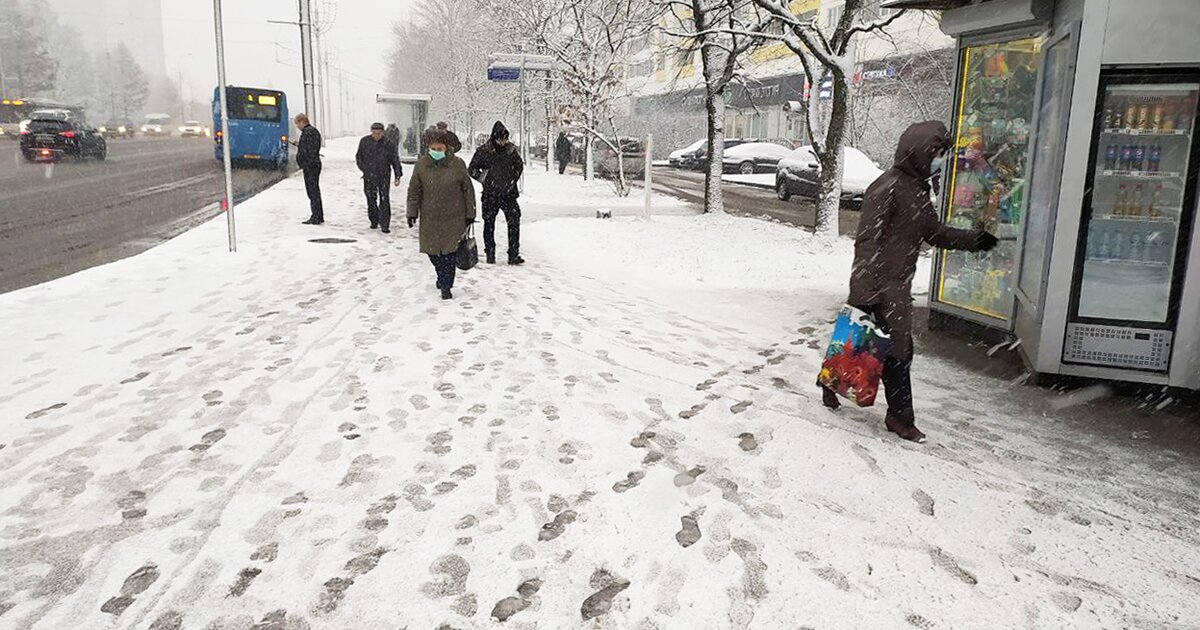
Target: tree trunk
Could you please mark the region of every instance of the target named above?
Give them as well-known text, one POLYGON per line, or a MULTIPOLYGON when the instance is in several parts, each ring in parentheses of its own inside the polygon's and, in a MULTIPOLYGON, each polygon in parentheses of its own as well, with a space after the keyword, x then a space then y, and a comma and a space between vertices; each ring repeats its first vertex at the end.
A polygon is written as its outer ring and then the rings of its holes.
POLYGON ((720 214, 725 213, 722 184, 725 131, 724 127, 726 104, 720 91, 712 89, 711 84, 706 87, 707 141, 707 153, 708 157, 704 189, 704 214, 720 214))
POLYGON ((832 101, 826 135, 818 156, 821 165, 820 184, 820 197, 818 201, 815 225, 815 230, 818 235, 837 237, 840 233, 839 226, 840 202, 844 169, 844 152, 843 148, 849 112, 849 98, 847 81, 845 76, 835 73, 833 79, 832 101))

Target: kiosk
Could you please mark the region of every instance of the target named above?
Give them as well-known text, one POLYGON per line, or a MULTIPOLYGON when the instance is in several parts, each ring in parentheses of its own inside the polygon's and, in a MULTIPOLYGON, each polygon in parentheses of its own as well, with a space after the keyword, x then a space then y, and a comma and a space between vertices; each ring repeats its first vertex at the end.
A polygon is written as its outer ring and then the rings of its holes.
POLYGON ((984 227, 1000 237, 1002 243, 990 254, 936 251, 930 305, 936 315, 964 319, 1015 335, 1024 359, 1034 372, 1149 383, 1200 390, 1200 231, 1195 230, 1200 143, 1195 124, 1200 94, 1200 2, 1189 0, 887 0, 884 8, 941 9, 941 29, 958 40, 958 66, 951 126, 954 148, 947 166, 940 208, 947 223, 963 227, 984 227))

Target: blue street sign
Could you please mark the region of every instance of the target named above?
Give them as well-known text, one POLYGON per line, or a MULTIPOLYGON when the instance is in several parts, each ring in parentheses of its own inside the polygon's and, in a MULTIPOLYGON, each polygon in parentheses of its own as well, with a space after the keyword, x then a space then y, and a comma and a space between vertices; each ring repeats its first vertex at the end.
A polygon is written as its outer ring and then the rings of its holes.
POLYGON ((494 68, 488 67, 488 80, 496 82, 514 82, 519 81, 521 72, 519 68, 508 69, 506 68, 494 68))

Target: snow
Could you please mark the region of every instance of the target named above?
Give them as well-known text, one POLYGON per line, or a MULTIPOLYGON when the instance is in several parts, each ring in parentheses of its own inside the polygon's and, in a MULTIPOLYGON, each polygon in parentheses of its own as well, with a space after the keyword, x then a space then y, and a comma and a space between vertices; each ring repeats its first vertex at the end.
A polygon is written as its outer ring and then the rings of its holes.
POLYGON ((6 628, 495 628, 494 607, 516 628, 621 628, 1170 627, 1200 617, 1197 464, 1182 453, 1102 439, 1057 418, 1032 391, 920 355, 916 362, 917 411, 931 443, 916 447, 884 432, 879 409, 824 411, 812 384, 833 316, 844 297, 852 243, 753 219, 699 215, 674 199, 656 197, 653 219, 633 219, 642 198, 615 199, 607 184, 530 169, 523 198, 525 267, 487 266, 460 274, 454 301, 441 302, 413 231, 395 226, 391 236, 368 230, 350 142, 332 141, 325 153, 326 227, 309 228, 302 181, 295 176, 238 207, 239 252, 226 253, 224 220, 213 221, 141 255, 0 297, 0 324, 6 332, 0 394, 0 625, 6 628), (312 244, 317 236, 355 239, 345 244, 312 244), (588 219, 602 206, 615 210, 613 220, 588 219))
POLYGON ((776 182, 776 173, 760 173, 758 174, 745 175, 737 174, 726 174, 722 176, 723 181, 749 185, 757 187, 762 187, 774 189, 776 182))
POLYGON ((778 144, 766 142, 750 142, 725 149, 723 157, 727 160, 734 160, 743 158, 764 157, 782 158, 787 156, 793 151, 778 144))
POLYGON ((707 140, 705 139, 700 139, 691 144, 686 147, 673 151, 669 154, 669 158, 674 159, 682 158, 683 155, 696 151, 706 144, 707 140))

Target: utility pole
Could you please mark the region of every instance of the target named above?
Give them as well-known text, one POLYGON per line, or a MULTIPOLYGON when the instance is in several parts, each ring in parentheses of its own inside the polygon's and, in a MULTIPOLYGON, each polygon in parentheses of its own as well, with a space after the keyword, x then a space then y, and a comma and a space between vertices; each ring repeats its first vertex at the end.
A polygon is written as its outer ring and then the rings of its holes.
POLYGON ((227 216, 227 220, 229 247, 230 252, 236 252, 236 238, 231 153, 231 138, 228 114, 228 101, 226 85, 226 77, 221 0, 214 0, 214 19, 217 60, 219 104, 221 128, 223 134, 222 149, 225 178, 225 208, 227 216))
POLYGON ((304 95, 306 112, 314 122, 324 126, 324 122, 316 113, 316 96, 313 72, 312 24, 310 0, 299 0, 299 21, 301 44, 302 68, 304 87, 304 95))

